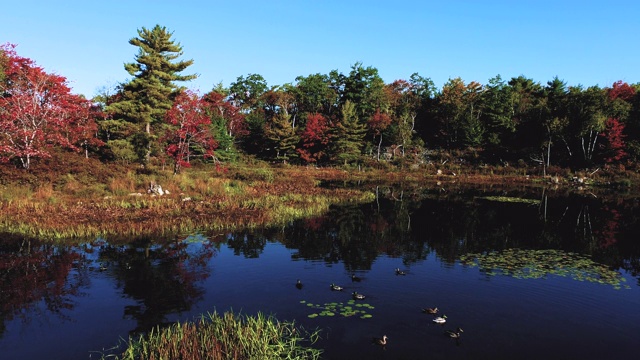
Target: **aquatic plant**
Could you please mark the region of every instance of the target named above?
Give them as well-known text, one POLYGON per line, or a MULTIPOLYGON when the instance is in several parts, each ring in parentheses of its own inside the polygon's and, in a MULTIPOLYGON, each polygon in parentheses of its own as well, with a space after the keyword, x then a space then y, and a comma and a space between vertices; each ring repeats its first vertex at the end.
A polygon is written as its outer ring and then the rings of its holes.
POLYGON ((302 300, 299 302, 314 310, 313 312, 307 316, 310 318, 315 318, 319 316, 323 316, 330 317, 338 315, 345 317, 358 316, 362 319, 372 318, 370 317, 374 316, 367 312, 367 310, 372 310, 376 307, 366 303, 358 303, 354 300, 350 300, 346 303, 340 302, 333 302, 321 304, 315 304, 302 300))
POLYGON ((281 322, 273 317, 259 313, 255 316, 238 315, 228 311, 221 315, 215 312, 204 315, 196 322, 177 323, 165 328, 156 328, 148 334, 135 338, 129 337, 127 349, 120 355, 103 355, 102 359, 113 358, 122 360, 145 359, 186 359, 190 360, 209 359, 319 359, 322 351, 311 347, 319 338, 319 331, 308 332, 291 322, 281 322))
MULTIPOLYGON (((493 251, 485 253, 475 253, 465 254, 460 257, 460 262, 469 266, 477 266, 489 276, 504 275, 520 279, 537 279, 552 275, 567 277, 580 281, 586 281, 601 284, 611 285, 616 289, 620 289, 626 280, 620 273, 602 264, 596 263, 588 257, 580 254, 552 249, 540 250, 518 249, 508 249, 501 251, 493 251)), ((626 284, 624 288, 630 288, 626 284)))

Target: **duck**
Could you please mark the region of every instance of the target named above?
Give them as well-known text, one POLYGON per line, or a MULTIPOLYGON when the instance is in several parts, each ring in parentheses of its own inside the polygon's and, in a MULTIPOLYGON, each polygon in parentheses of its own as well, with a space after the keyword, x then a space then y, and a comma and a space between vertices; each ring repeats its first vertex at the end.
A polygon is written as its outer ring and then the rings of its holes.
POLYGON ((385 335, 384 334, 381 338, 375 337, 372 339, 372 343, 376 344, 377 345, 385 346, 387 343, 388 337, 385 335))
POLYGON ((332 283, 330 286, 330 289, 333 291, 342 291, 343 289, 343 287, 336 285, 332 283))
POLYGON ((301 289, 302 289, 303 285, 301 281, 298 279, 296 283, 296 288, 301 289))
POLYGON ((108 269, 106 265, 103 263, 101 263, 99 267, 99 271, 106 271, 108 269))
POLYGON ((436 307, 432 308, 424 308, 423 307, 422 312, 428 314, 432 314, 434 315, 438 313, 439 309, 436 307))
POLYGON ((463 333, 463 329, 459 327, 454 331, 450 330, 446 330, 445 333, 448 337, 456 339, 459 339, 461 336, 462 331, 463 333))
POLYGON ((352 294, 353 299, 358 300, 363 300, 365 299, 365 295, 360 294, 354 291, 352 294))
POLYGON ((360 282, 361 280, 362 279, 354 274, 352 274, 351 278, 352 282, 360 282))
POLYGON ((441 316, 443 317, 437 317, 433 319, 433 322, 436 323, 440 324, 444 324, 446 321, 447 316, 445 315, 441 316))
POLYGON ((395 274, 398 275, 406 275, 406 272, 401 270, 398 268, 395 269, 395 274))

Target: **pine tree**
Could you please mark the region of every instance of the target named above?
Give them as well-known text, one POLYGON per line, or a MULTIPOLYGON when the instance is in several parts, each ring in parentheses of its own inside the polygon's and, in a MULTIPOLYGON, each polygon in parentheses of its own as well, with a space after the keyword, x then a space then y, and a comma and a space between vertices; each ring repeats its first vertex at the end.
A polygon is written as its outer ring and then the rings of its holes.
POLYGON ((139 127, 139 131, 128 140, 133 143, 142 162, 147 163, 150 155, 155 133, 159 132, 162 123, 166 112, 171 106, 179 88, 174 82, 179 81, 188 81, 194 79, 198 75, 178 75, 194 62, 193 60, 175 61, 183 54, 181 45, 171 39, 173 34, 164 27, 157 25, 151 30, 144 28, 138 30, 138 37, 130 39, 129 43, 140 48, 134 62, 125 64, 125 70, 134 77, 127 83, 122 85, 116 99, 107 109, 113 119, 133 123, 139 127))
POLYGON ((337 124, 334 131, 332 151, 334 159, 341 161, 346 165, 350 162, 358 160, 361 154, 363 143, 367 130, 366 126, 359 121, 354 104, 348 99, 342 107, 342 121, 337 124))
POLYGON ((284 112, 282 112, 275 114, 272 119, 265 127, 264 133, 267 139, 271 141, 276 152, 276 158, 281 159, 286 162, 288 158, 296 154, 295 147, 299 140, 299 138, 295 132, 291 124, 289 115, 284 112))

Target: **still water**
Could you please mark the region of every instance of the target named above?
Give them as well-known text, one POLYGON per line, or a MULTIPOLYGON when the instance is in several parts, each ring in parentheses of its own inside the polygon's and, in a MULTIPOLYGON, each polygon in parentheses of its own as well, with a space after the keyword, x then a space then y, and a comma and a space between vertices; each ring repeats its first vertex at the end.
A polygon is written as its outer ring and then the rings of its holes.
POLYGON ((366 205, 336 207, 323 217, 298 221, 282 228, 236 233, 182 236, 170 239, 101 240, 69 247, 43 244, 36 240, 4 236, 0 244, 0 359, 95 359, 109 353, 124 339, 162 324, 193 319, 206 312, 231 310, 248 314, 262 312, 275 315, 279 320, 293 320, 308 330, 321 329, 322 338, 315 346, 325 349, 324 359, 592 359, 637 358, 640 330, 640 209, 637 198, 588 194, 563 195, 544 190, 508 192, 494 190, 495 195, 530 199, 525 203, 487 197, 487 191, 404 190, 377 187, 378 200, 366 205), (420 309, 437 306, 448 322, 442 325, 433 322, 433 317, 420 309), (371 338, 386 335, 390 338, 385 348, 371 344, 371 338), (464 329, 459 341, 445 337, 444 330, 464 329), (353 291, 366 295, 363 301, 349 303, 353 291), (331 283, 345 287, 344 291, 330 291, 331 283), (395 268, 401 269, 407 275, 396 275, 395 268), (294 286, 299 278, 303 288, 294 286))

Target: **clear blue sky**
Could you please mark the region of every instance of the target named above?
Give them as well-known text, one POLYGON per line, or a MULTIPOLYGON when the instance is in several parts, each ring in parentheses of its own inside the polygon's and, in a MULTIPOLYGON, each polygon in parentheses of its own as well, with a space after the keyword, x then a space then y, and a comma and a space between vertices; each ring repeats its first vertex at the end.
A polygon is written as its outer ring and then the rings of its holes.
POLYGON ((402 1, 321 0, 169 1, 71 0, 49 1, 19 0, 3 3, 0 19, 0 43, 16 43, 18 54, 32 59, 49 71, 65 76, 76 93, 93 97, 101 87, 112 86, 129 78, 122 64, 133 61, 138 49, 127 42, 143 27, 165 26, 174 33, 173 38, 183 46, 184 58, 196 61, 185 73, 198 73, 200 78, 184 85, 200 92, 209 91, 218 81, 227 86, 239 76, 252 73, 262 75, 270 86, 293 82, 297 76, 319 73, 326 74, 335 69, 347 75, 355 62, 375 67, 385 82, 408 78, 415 72, 432 79, 439 89, 450 78, 461 77, 465 82, 476 81, 485 84, 498 73, 506 80, 521 74, 544 84, 556 75, 570 85, 609 86, 615 81, 640 82, 640 0, 466 0, 436 1, 424 0, 402 1))

